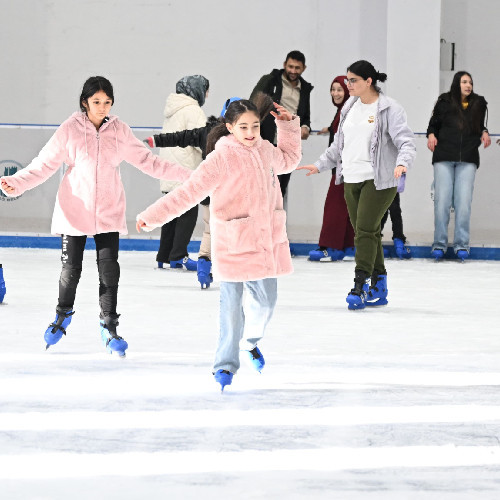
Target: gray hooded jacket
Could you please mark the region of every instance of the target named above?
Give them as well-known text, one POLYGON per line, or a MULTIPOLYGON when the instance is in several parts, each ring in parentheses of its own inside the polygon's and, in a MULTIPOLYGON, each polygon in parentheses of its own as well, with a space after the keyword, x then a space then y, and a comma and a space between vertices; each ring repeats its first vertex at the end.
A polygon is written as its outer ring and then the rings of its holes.
MULTIPOLYGON (((394 168, 399 165, 411 168, 416 155, 416 149, 413 132, 408 126, 405 112, 401 105, 394 100, 380 93, 374 130, 371 140, 370 151, 371 163, 375 173, 374 183, 377 190, 385 189, 398 186, 398 183, 404 183, 404 176, 399 179, 394 177, 394 168)), ((329 147, 314 164, 320 172, 331 169, 336 168, 336 184, 343 183, 342 170, 342 154, 344 143, 343 124, 348 113, 359 97, 350 97, 342 109, 339 127, 333 142, 329 147)), ((400 191, 404 187, 400 185, 400 191)))

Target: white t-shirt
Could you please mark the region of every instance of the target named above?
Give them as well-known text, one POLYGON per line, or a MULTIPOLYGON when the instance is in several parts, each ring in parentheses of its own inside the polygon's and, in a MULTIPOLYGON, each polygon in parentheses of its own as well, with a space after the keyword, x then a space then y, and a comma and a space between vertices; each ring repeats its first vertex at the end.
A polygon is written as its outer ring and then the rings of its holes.
POLYGON ((351 183, 356 183, 366 181, 374 178, 374 171, 370 159, 370 147, 372 135, 374 130, 376 113, 377 113, 378 100, 370 104, 363 104, 359 98, 349 111, 343 124, 344 144, 342 155, 342 174, 344 178, 344 182, 351 183))

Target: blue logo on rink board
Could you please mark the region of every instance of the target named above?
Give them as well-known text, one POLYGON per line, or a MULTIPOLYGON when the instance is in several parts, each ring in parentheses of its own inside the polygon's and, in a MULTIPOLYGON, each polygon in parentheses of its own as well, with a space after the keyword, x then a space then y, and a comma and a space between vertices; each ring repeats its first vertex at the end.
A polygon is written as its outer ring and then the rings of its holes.
MULTIPOLYGON (((19 170, 23 168, 21 164, 13 160, 0 160, 0 176, 10 176, 15 174, 19 170)), ((0 189, 0 202, 10 202, 19 199, 22 195, 15 197, 7 197, 0 189)))

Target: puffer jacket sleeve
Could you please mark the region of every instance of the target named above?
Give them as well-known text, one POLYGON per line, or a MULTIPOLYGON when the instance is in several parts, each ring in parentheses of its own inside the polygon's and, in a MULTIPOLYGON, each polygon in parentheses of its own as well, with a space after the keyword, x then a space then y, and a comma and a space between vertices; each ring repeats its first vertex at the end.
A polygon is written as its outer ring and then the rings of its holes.
POLYGON ((146 174, 154 178, 167 180, 184 181, 190 176, 191 170, 152 154, 152 153, 139 139, 135 137, 129 126, 120 121, 119 127, 122 127, 123 139, 123 150, 122 155, 124 160, 133 165, 146 174))
POLYGON ((200 165, 192 174, 185 183, 161 198, 137 215, 137 220, 141 220, 145 222, 147 226, 146 230, 151 230, 156 227, 159 227, 182 214, 199 203, 212 193, 220 182, 221 176, 221 170, 220 161, 217 157, 217 153, 213 152, 200 165))
POLYGON ((408 127, 406 113, 402 106, 395 102, 389 107, 388 124, 388 132, 394 144, 398 150, 397 164, 409 168, 411 167, 416 156, 416 148, 413 131, 408 127))
POLYGON ((301 147, 301 141, 300 120, 298 116, 289 121, 276 120, 277 130, 277 147, 273 149, 273 167, 277 174, 287 173, 293 171, 298 165, 302 156, 301 147))
POLYGON ((428 126, 426 134, 427 138, 430 134, 434 134, 438 139, 440 127, 441 128, 444 110, 444 103, 443 99, 439 98, 434 107, 428 126))
POLYGON ((32 189, 41 184, 51 177, 62 165, 66 158, 67 154, 66 145, 68 141, 68 126, 65 121, 57 130, 38 155, 29 165, 12 176, 2 177, 8 184, 14 188, 14 192, 5 195, 13 197, 21 195, 26 191, 32 189))

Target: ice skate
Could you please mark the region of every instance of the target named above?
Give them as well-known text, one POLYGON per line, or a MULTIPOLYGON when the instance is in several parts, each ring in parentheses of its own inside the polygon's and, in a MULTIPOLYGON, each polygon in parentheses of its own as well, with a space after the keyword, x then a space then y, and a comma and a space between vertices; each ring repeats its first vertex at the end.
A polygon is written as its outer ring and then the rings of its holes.
POLYGON ((431 251, 431 257, 437 261, 439 261, 443 259, 444 257, 444 251, 441 249, 435 249, 431 251))
POLYGON ((464 261, 469 258, 469 253, 464 249, 460 249, 462 250, 458 250, 456 254, 458 259, 462 262, 466 262, 464 261))
POLYGON ((356 271, 354 281, 355 285, 348 295, 346 301, 348 304, 348 310, 358 310, 366 308, 366 303, 368 288, 367 280, 368 278, 368 274, 362 271, 356 271))
POLYGON ((116 333, 116 327, 119 325, 118 320, 119 315, 114 314, 100 319, 100 328, 101 338, 107 350, 111 355, 114 351, 122 358, 126 356, 125 352, 128 347, 128 343, 116 333))
POLYGON ((56 317, 53 323, 51 323, 45 332, 44 337, 46 344, 46 349, 55 344, 61 339, 63 335, 66 335, 66 329, 71 322, 74 311, 70 308, 62 308, 58 306, 56 309, 56 317))
POLYGON ((373 273, 371 279, 371 285, 368 291, 366 301, 366 306, 378 306, 387 305, 388 303, 387 297, 388 293, 387 282, 387 274, 383 274, 373 273))
POLYGON ((170 263, 170 267, 176 269, 182 269, 184 266, 186 270, 191 271, 196 271, 197 269, 197 261, 195 261, 191 259, 187 256, 186 255, 183 259, 177 260, 171 260, 170 263))
POLYGON ((226 370, 219 370, 213 374, 216 382, 218 382, 221 386, 221 392, 223 392, 225 387, 226 386, 231 385, 233 377, 233 373, 230 372, 226 370))
POLYGON ((0 303, 4 303, 3 302, 6 292, 6 287, 3 274, 3 268, 1 263, 0 266, 0 303))
POLYGON ((325 262, 338 261, 343 259, 345 255, 343 251, 335 249, 327 248, 320 247, 319 249, 313 250, 309 252, 309 261, 320 261, 325 262))
POLYGON ((260 373, 262 373, 261 372, 265 365, 265 361, 261 351, 260 350, 256 345, 252 350, 246 351, 249 360, 254 369, 260 373))
POLYGON ((404 241, 398 238, 394 238, 393 243, 394 241, 394 248, 396 255, 399 259, 407 259, 411 258, 411 252, 410 248, 405 245, 404 241))
POLYGON ((212 264, 210 260, 204 257, 200 257, 197 262, 197 277, 202 289, 205 288, 209 288, 211 283, 213 282, 213 277, 210 271, 211 271, 212 264))

